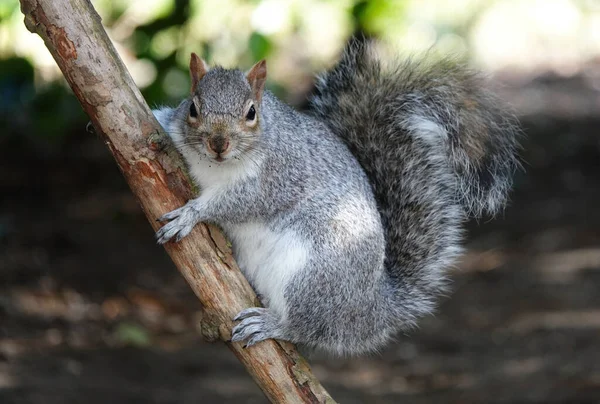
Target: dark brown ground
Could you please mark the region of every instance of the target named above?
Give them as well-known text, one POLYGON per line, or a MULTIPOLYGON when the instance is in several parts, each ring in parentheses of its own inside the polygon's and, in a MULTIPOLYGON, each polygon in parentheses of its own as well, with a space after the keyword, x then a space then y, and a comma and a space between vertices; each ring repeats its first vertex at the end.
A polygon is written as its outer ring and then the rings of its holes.
MULTIPOLYGON (((264 403, 264 397, 224 345, 203 343, 195 331, 200 305, 163 251, 154 244, 152 233, 101 141, 82 131, 64 149, 45 154, 20 139, 3 139, 0 143, 0 403, 264 403)), ((453 293, 441 302, 438 314, 422 322, 419 330, 401 338, 378 356, 358 360, 310 359, 316 373, 335 398, 341 403, 600 403, 600 121, 593 113, 545 110, 522 118, 529 138, 525 143, 526 175, 520 174, 512 204, 501 218, 470 226, 469 251, 454 275, 453 293)), ((600 106, 598 92, 588 92, 593 106, 600 106)), ((522 103, 532 102, 521 91, 522 103)))

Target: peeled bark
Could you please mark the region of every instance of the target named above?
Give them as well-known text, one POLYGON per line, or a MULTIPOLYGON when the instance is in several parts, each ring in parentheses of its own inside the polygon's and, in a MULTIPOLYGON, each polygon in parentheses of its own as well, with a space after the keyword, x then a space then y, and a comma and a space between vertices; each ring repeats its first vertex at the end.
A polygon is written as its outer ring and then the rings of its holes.
MULTIPOLYGON (((192 196, 191 188, 179 156, 161 151, 165 136, 115 50, 102 25, 100 18, 88 0, 20 0, 27 28, 42 37, 79 101, 110 150, 154 230, 161 226, 155 219, 182 205, 192 196)), ((270 401, 278 403, 312 403, 335 402, 312 374, 307 363, 291 344, 269 340, 244 350, 242 343, 230 343, 232 319, 240 310, 258 305, 257 298, 236 264, 226 240, 217 228, 201 224, 179 243, 166 243, 166 250, 203 305, 205 313, 202 332, 207 339, 222 339, 243 364, 270 401)))

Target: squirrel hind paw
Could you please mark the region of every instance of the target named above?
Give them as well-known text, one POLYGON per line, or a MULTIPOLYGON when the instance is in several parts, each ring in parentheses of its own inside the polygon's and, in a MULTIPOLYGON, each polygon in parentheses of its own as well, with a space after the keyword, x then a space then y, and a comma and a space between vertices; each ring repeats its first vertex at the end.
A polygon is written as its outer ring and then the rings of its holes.
POLYGON ((232 333, 231 342, 247 341, 245 347, 249 347, 264 340, 272 338, 277 338, 280 336, 279 327, 279 322, 276 316, 268 309, 255 307, 246 309, 240 312, 233 320, 241 322, 232 329, 232 333))

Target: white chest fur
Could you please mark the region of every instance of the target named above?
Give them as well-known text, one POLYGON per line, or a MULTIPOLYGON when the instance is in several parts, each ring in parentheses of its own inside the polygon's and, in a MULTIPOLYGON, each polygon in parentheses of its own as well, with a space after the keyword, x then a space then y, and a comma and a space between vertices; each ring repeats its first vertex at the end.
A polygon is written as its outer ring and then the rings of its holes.
POLYGON ((224 163, 219 163, 212 161, 199 159, 191 155, 194 151, 189 151, 183 154, 187 161, 191 162, 189 168, 192 175, 195 181, 200 187, 202 192, 226 192, 230 186, 234 186, 236 182, 241 181, 247 178, 256 177, 258 174, 258 166, 236 161, 228 161, 224 163))
POLYGON ((225 229, 232 241, 235 256, 240 267, 249 281, 253 284, 257 292, 265 297, 268 306, 282 316, 286 314, 284 295, 287 284, 296 273, 304 268, 309 258, 309 250, 305 241, 292 231, 273 232, 262 222, 250 222, 245 224, 230 225, 225 229))

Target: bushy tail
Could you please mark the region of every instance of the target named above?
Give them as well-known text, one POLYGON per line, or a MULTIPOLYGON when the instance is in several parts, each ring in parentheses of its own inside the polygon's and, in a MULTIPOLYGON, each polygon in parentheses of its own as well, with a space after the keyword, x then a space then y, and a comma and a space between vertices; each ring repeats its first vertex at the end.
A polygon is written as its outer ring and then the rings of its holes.
MULTIPOLYGON (((320 77, 317 83, 317 92, 311 100, 312 109, 332 126, 336 133, 347 142, 363 166, 370 166, 375 158, 381 158, 380 147, 393 148, 402 137, 400 131, 431 147, 431 154, 442 154, 454 172, 456 183, 456 196, 470 215, 494 214, 505 205, 515 169, 519 166, 516 152, 519 127, 515 117, 507 111, 502 102, 486 89, 486 83, 478 73, 450 59, 431 62, 421 59, 410 59, 386 69, 374 54, 371 44, 362 39, 353 39, 347 46, 338 65, 320 77)), ((379 162, 392 165, 396 161, 379 162)))
POLYGON ((363 167, 372 184, 387 234, 387 268, 402 296, 402 304, 424 303, 411 309, 416 314, 427 310, 435 291, 442 287, 443 272, 459 251, 461 223, 466 214, 478 215, 497 212, 505 203, 515 168, 519 165, 516 155, 518 127, 515 118, 501 107, 502 103, 485 90, 484 83, 476 73, 450 60, 434 62, 412 59, 391 67, 384 66, 375 56, 370 44, 354 39, 349 43, 339 63, 318 79, 316 93, 310 100, 312 112, 328 124, 337 135, 344 140, 363 167))

